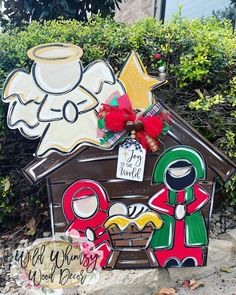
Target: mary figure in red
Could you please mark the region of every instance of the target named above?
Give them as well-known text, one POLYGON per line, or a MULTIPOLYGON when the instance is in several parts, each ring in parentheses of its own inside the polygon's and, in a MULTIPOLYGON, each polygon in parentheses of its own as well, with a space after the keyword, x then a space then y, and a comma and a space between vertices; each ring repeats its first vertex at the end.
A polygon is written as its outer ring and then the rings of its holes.
POLYGON ((62 201, 64 214, 69 223, 67 230, 68 233, 73 230, 77 230, 81 238, 85 237, 89 241, 93 243, 95 247, 94 250, 100 251, 103 253, 103 257, 100 266, 103 267, 105 266, 111 253, 111 248, 109 242, 109 237, 107 232, 102 226, 107 218, 107 211, 109 204, 109 199, 105 191, 100 184, 93 180, 84 179, 82 180, 78 180, 68 187, 63 196, 63 200, 62 201))

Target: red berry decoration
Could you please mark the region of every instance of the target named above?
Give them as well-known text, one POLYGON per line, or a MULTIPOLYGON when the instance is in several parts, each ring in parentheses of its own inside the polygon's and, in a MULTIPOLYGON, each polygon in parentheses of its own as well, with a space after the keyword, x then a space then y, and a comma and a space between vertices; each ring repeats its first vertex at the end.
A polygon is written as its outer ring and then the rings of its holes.
POLYGON ((114 111, 107 114, 105 120, 105 125, 107 129, 114 132, 118 132, 122 131, 125 127, 125 118, 123 112, 115 111, 114 111))
POLYGON ((161 119, 157 116, 151 116, 143 119, 144 130, 149 136, 153 138, 157 138, 161 133, 164 127, 164 125, 161 119))
POLYGON ((160 60, 161 58, 161 54, 159 53, 155 53, 153 56, 154 60, 160 60))

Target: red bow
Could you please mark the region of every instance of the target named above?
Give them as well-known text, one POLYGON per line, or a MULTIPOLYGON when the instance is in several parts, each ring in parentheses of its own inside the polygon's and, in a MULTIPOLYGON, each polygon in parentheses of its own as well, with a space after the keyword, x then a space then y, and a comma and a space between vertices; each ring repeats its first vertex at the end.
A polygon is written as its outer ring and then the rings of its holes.
MULTIPOLYGON (((110 132, 120 132, 124 130, 131 134, 131 139, 136 139, 147 151, 151 150, 153 152, 157 151, 159 147, 159 143, 158 139, 163 133, 163 129, 167 126, 168 116, 162 112, 158 115, 145 117, 141 112, 135 113, 127 102, 127 106, 123 105, 121 106, 114 106, 106 104, 103 104, 103 107, 99 111, 99 119, 100 123, 102 122, 99 127, 104 129, 110 132)), ((129 99, 127 95, 121 97, 124 102, 124 98, 129 99)))

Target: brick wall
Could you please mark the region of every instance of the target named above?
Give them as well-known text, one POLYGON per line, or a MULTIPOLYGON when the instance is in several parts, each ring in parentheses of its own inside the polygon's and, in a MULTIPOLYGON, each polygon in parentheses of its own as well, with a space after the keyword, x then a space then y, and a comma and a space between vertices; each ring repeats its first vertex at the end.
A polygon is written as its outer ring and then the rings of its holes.
POLYGON ((153 0, 122 0, 124 1, 120 6, 120 10, 117 10, 115 15, 115 19, 118 21, 126 23, 132 23, 149 16, 150 17, 154 16, 153 15, 152 8, 153 10, 152 1, 153 0))

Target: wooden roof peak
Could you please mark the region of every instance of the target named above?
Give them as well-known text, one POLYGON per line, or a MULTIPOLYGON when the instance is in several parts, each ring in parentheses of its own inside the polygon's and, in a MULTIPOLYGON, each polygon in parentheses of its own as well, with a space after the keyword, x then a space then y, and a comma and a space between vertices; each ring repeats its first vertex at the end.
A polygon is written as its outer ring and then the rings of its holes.
MULTIPOLYGON (((171 109, 166 106, 163 102, 160 102, 163 108, 171 113, 171 127, 167 134, 168 139, 175 141, 178 144, 190 145, 196 149, 202 154, 206 161, 207 167, 211 169, 216 174, 220 176, 224 181, 228 181, 236 172, 236 164, 232 161, 224 154, 206 139, 203 136, 171 109)), ((23 169, 24 173, 32 183, 40 181, 51 174, 58 169, 63 167, 66 163, 81 154, 81 161, 83 161, 83 151, 92 147, 83 147, 69 155, 61 155, 57 153, 53 153, 44 158, 37 158, 23 169)), ((103 151, 102 149, 100 153, 106 153, 106 157, 114 157, 114 150, 109 150, 103 151)), ((87 161, 95 160, 91 153, 89 160, 87 157, 87 161)), ((93 152, 98 148, 92 148, 93 152)))

